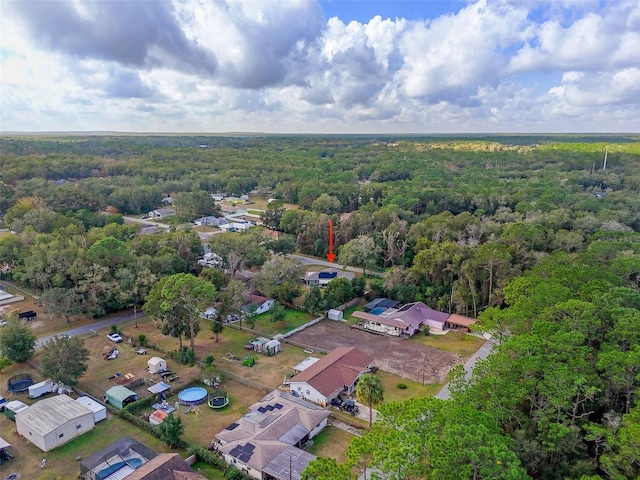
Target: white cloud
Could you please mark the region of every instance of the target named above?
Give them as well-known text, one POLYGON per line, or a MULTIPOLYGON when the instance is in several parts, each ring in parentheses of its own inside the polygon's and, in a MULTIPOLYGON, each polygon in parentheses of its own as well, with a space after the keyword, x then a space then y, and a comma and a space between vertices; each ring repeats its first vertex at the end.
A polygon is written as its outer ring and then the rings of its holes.
POLYGON ((33 3, 28 0, 4 2, 0 25, 3 33, 0 51, 2 130, 76 130, 348 132, 608 131, 637 130, 640 106, 640 1, 601 2, 500 0, 462 4, 458 12, 422 21, 375 17, 366 23, 324 19, 320 5, 312 0, 175 0, 171 2, 54 1, 33 3))

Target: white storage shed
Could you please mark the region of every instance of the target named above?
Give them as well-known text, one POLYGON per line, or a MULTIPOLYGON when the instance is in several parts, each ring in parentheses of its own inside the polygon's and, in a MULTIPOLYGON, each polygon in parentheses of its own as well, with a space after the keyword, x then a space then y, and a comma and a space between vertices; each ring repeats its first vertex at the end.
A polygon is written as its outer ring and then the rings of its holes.
POLYGON ((107 418, 107 411, 105 406, 91 398, 87 396, 81 396, 76 399, 76 403, 77 402, 83 405, 92 411, 94 418, 94 422, 96 423, 107 418))
POLYGON ((58 395, 40 401, 26 409, 16 414, 15 419, 18 433, 45 452, 65 443, 94 428, 94 420, 92 411, 75 401, 67 395, 58 395))
POLYGON ((276 354, 282 350, 282 348, 281 344, 279 340, 274 339, 264 344, 262 352, 265 354, 270 355, 276 354))
POLYGON ((344 321, 343 315, 343 311, 335 309, 332 309, 328 311, 328 318, 331 320, 344 321))
POLYGON ((167 365, 165 360, 159 357, 153 356, 148 361, 148 371, 154 374, 162 371, 167 369, 167 365))

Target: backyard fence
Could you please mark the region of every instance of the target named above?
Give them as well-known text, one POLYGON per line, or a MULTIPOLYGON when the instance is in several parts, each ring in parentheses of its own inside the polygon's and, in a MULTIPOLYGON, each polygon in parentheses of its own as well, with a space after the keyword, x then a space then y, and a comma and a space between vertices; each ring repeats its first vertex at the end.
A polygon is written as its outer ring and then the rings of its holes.
POLYGON ((268 393, 274 390, 274 388, 260 383, 256 381, 243 377, 235 373, 218 366, 215 367, 226 377, 236 381, 252 388, 264 391, 268 393))
POLYGON ((303 330, 308 327, 316 324, 326 318, 323 314, 322 316, 318 317, 311 321, 298 327, 283 334, 282 333, 282 337, 286 338, 290 336, 303 330))

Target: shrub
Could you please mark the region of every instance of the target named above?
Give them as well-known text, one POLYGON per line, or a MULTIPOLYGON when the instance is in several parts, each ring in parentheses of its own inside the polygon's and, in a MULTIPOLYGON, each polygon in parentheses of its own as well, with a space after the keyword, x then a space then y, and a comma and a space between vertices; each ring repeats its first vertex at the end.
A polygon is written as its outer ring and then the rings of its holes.
POLYGON ((403 389, 401 390, 407 389, 407 385, 403 383, 398 383, 397 386, 398 389, 403 389))
POLYGON ((203 365, 204 363, 205 367, 210 367, 213 363, 215 359, 213 355, 212 354, 208 354, 210 355, 205 356, 203 360, 203 365))
POLYGON ((138 344, 143 347, 147 346, 147 344, 148 340, 146 335, 144 334, 139 334, 138 337, 138 344))
POLYGON ((121 331, 116 324, 112 324, 110 328, 110 333, 113 333, 121 335, 122 333, 121 331))
POLYGON ((195 353, 186 346, 182 346, 179 350, 174 350, 170 352, 171 358, 181 364, 186 365, 193 366, 195 363, 195 353))
POLYGON ((430 335, 430 331, 429 327, 425 327, 423 331, 423 332, 425 336, 429 336, 430 335))

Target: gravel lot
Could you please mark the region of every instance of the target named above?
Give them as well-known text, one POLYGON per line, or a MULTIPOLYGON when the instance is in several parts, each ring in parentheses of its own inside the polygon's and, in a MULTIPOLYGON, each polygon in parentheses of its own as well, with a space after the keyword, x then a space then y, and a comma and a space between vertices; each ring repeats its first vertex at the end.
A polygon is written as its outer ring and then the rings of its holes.
POLYGON ((291 336, 290 340, 318 349, 329 350, 343 346, 356 346, 374 358, 374 364, 382 370, 418 382, 423 382, 423 372, 425 383, 445 383, 447 374, 452 367, 465 362, 459 355, 429 347, 407 339, 402 339, 374 334, 351 328, 344 323, 329 320, 325 320, 291 336))

